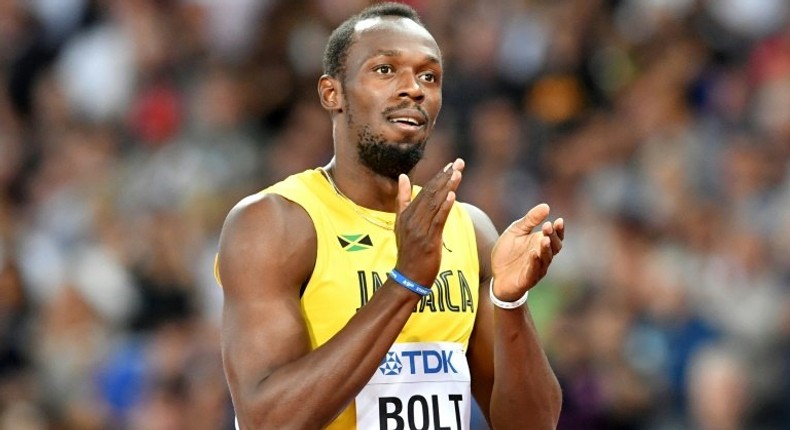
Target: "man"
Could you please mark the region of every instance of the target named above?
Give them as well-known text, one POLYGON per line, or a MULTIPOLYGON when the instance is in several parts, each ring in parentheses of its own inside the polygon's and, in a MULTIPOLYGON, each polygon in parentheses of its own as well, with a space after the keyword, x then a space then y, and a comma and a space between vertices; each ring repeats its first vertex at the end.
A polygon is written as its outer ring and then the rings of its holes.
POLYGON ((540 344, 523 298, 545 273, 554 255, 560 250, 564 233, 563 221, 545 222, 550 208, 539 204, 499 236, 488 217, 477 208, 454 201, 465 163, 459 159, 449 164, 422 188, 412 187, 409 176, 422 154, 441 106, 442 58, 437 44, 410 7, 389 3, 371 7, 340 26, 330 38, 325 55, 325 74, 318 81, 319 98, 332 120, 336 155, 326 167, 300 173, 241 201, 228 216, 221 235, 217 266, 224 293, 222 344, 224 363, 239 426, 243 429, 373 429, 468 429, 473 395, 492 428, 553 429, 559 416, 561 396, 558 384, 540 344))

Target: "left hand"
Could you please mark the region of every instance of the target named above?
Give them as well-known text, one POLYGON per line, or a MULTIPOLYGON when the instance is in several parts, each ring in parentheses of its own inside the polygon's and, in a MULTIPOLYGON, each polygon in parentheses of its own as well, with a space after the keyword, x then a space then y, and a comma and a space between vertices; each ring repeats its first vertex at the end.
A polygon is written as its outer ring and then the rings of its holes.
POLYGON ((492 271, 494 278, 494 295, 502 301, 514 301, 520 298, 540 280, 544 277, 553 258, 561 250, 564 237, 564 220, 559 218, 553 222, 545 221, 551 211, 547 204, 543 203, 534 207, 522 218, 514 222, 504 231, 495 244, 492 253, 492 271), (543 222, 540 231, 531 231, 543 222))

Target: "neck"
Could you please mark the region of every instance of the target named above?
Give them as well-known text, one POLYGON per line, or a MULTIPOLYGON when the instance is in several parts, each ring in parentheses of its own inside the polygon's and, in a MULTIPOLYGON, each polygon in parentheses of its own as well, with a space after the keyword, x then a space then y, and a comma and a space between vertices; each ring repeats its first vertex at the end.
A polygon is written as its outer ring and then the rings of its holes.
POLYGON ((324 168, 336 187, 337 191, 357 205, 370 209, 387 212, 397 212, 398 181, 378 174, 358 163, 335 157, 324 168))

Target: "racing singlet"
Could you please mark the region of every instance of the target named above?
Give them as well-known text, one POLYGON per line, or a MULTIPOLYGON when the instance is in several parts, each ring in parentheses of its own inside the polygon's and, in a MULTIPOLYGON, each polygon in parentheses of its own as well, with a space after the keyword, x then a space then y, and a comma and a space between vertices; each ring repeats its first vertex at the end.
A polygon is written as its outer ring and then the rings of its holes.
MULTIPOLYGON (((430 293, 417 303, 409 320, 371 379, 352 404, 332 422, 328 429, 380 429, 384 430, 433 429, 452 430, 468 429, 472 405, 469 368, 466 353, 478 306, 479 262, 473 225, 467 212, 460 204, 454 204, 444 229, 441 267, 430 293)), ((395 266, 397 254, 395 233, 387 224, 394 225, 395 214, 375 211, 360 207, 338 193, 319 168, 297 174, 262 191, 278 194, 302 206, 312 219, 317 233, 317 255, 313 273, 302 295, 301 302, 313 349, 325 343, 342 328, 358 309, 365 305, 387 278, 387 273, 395 266)), ((415 187, 413 193, 419 193, 419 187, 415 187)))

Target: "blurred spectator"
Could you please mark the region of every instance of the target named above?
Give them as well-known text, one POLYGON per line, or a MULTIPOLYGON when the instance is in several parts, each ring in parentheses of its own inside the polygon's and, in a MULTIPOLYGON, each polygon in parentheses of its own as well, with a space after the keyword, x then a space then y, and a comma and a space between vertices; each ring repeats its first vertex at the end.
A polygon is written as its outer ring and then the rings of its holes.
POLYGON ((690 368, 689 379, 689 393, 691 421, 688 425, 701 430, 722 430, 746 428, 751 389, 749 385, 749 373, 744 362, 736 354, 726 349, 713 347, 701 351, 695 356, 690 368))

